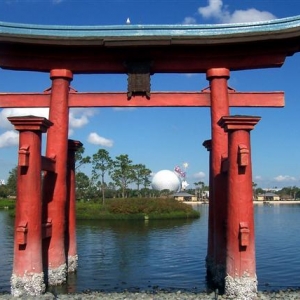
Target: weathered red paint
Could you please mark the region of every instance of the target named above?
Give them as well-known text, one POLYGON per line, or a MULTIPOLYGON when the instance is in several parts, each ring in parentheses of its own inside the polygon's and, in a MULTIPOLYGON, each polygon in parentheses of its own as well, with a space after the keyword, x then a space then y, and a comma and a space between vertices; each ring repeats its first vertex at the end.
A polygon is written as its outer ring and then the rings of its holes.
POLYGON ((76 229, 76 208, 75 175, 75 152, 84 145, 81 142, 73 140, 68 140, 68 158, 67 181, 67 195, 66 216, 66 220, 67 224, 66 229, 66 238, 65 238, 67 258, 67 267, 69 272, 75 271, 77 267, 77 252, 76 229))
POLYGON ((228 147, 227 134, 218 124, 218 122, 222 116, 229 115, 229 111, 228 88, 227 83, 230 73, 228 69, 224 68, 215 68, 207 71, 207 78, 210 82, 211 98, 211 134, 212 138, 211 149, 211 159, 212 193, 210 197, 213 207, 212 215, 214 224, 213 229, 214 248, 214 253, 208 253, 208 257, 213 257, 214 265, 212 266, 214 269, 213 273, 215 278, 222 278, 224 274, 226 253, 225 252, 226 243, 225 234, 225 229, 227 202, 227 179, 226 174, 222 173, 221 170, 222 159, 228 156, 228 147))
POLYGON ((8 117, 9 121, 13 124, 15 129, 19 131, 19 156, 18 171, 16 212, 15 225, 14 256, 13 271, 13 275, 20 277, 30 274, 40 274, 43 272, 42 255, 42 213, 41 190, 41 134, 47 131, 48 127, 53 124, 46 119, 38 117, 29 116, 27 117, 8 117))
MULTIPOLYGON (((211 94, 207 90, 202 92, 151 92, 151 96, 150 100, 140 97, 134 97, 128 101, 126 92, 118 93, 109 92, 103 93, 77 93, 71 92, 69 95, 69 107, 170 107, 210 107, 211 103, 211 94)), ((229 89, 228 94, 229 106, 234 107, 284 107, 284 92, 236 92, 229 89)), ((49 107, 50 103, 50 93, 31 93, 27 94, 9 93, 0 93, 0 107, 4 108, 19 107, 49 107)))
POLYGON ((72 70, 74 74, 79 73, 109 73, 114 74, 118 73, 123 74, 127 72, 123 62, 133 60, 138 61, 149 60, 155 62, 151 68, 151 72, 156 73, 203 73, 207 70, 214 67, 219 66, 225 67, 231 70, 238 70, 271 67, 280 67, 284 62, 286 56, 295 52, 295 47, 281 40, 279 45, 276 39, 267 43, 261 48, 254 42, 250 45, 246 45, 242 43, 231 43, 221 46, 217 44, 210 45, 206 43, 205 47, 201 44, 189 46, 194 42, 187 44, 174 44, 174 38, 171 46, 169 41, 161 41, 161 45, 151 45, 149 40, 135 43, 133 39, 120 41, 105 41, 105 48, 97 39, 97 46, 94 44, 90 45, 86 44, 79 48, 75 45, 59 46, 50 44, 44 45, 30 42, 20 43, 21 39, 19 38, 19 43, 10 43, 2 42, 0 50, 0 64, 2 68, 16 69, 21 70, 48 71, 55 68, 72 70))
POLYGON ((227 251, 226 256, 226 274, 234 278, 239 278, 245 275, 254 278, 256 277, 255 248, 254 219, 253 208, 252 173, 250 139, 250 132, 259 121, 261 117, 245 116, 223 116, 218 124, 228 133, 229 146, 228 147, 228 161, 229 165, 228 172, 228 206, 227 211, 228 217, 226 229, 226 234, 227 240, 226 247, 227 251))
POLYGON ((70 82, 72 79, 72 72, 68 70, 60 70, 56 69, 51 71, 50 75, 52 82, 49 118, 54 124, 49 130, 47 136, 46 156, 55 158, 56 162, 55 168, 55 173, 46 171, 44 179, 44 189, 43 193, 47 218, 52 218, 52 235, 49 241, 44 246, 44 251, 47 252, 48 270, 48 280, 50 285, 60 284, 66 280, 65 274, 66 268, 65 239, 65 212, 67 193, 67 164, 68 142, 68 130, 69 114, 68 99, 70 82))

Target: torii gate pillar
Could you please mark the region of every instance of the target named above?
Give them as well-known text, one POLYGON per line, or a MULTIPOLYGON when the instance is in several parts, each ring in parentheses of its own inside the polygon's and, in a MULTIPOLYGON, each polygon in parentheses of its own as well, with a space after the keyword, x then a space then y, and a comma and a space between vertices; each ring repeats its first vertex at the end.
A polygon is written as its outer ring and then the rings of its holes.
POLYGON ((68 158, 67 179, 68 193, 67 197, 66 214, 66 220, 67 224, 66 229, 67 229, 65 243, 67 259, 67 272, 74 272, 77 270, 78 264, 77 243, 76 238, 76 195, 75 188, 76 190, 75 183, 75 152, 84 145, 79 141, 72 140, 68 140, 68 158))
POLYGON ((223 116, 218 123, 228 134, 228 198, 226 236, 226 266, 225 289, 225 294, 235 299, 256 299, 257 287, 255 252, 254 218, 253 207, 252 172, 250 141, 250 132, 259 121, 261 117, 247 116, 223 116))
POLYGON ((13 273, 11 279, 11 291, 13 296, 17 296, 28 295, 35 296, 43 294, 45 290, 42 256, 42 237, 43 233, 42 226, 41 176, 41 169, 42 165, 41 150, 41 134, 46 131, 53 124, 45 118, 30 116, 23 117, 8 117, 9 121, 13 124, 15 129, 19 131, 19 141, 17 196, 15 226, 14 252, 13 273))
POLYGON ((222 286, 225 275, 225 248, 226 244, 225 233, 226 211, 227 205, 226 206, 227 198, 226 192, 227 186, 227 175, 221 172, 222 160, 227 157, 228 147, 228 142, 227 133, 218 126, 218 122, 222 116, 229 115, 229 110, 228 87, 227 83, 230 73, 228 69, 224 68, 214 68, 207 70, 206 76, 210 83, 211 97, 211 160, 210 167, 211 187, 212 195, 210 195, 210 220, 212 228, 210 228, 210 239, 209 243, 211 243, 207 256, 206 261, 208 273, 212 275, 213 282, 218 286, 222 286))
POLYGON ((203 145, 207 150, 209 153, 209 205, 208 226, 208 236, 207 255, 206 259, 207 269, 207 275, 210 280, 212 278, 214 274, 212 273, 213 271, 211 268, 214 263, 214 255, 215 251, 214 238, 214 203, 212 200, 213 191, 212 184, 213 180, 212 175, 212 154, 211 156, 212 141, 210 140, 204 140, 203 145))
POLYGON ((43 245, 46 265, 45 268, 48 268, 48 285, 58 285, 64 283, 67 277, 67 266, 65 244, 65 211, 67 200, 67 166, 68 144, 68 134, 69 112, 68 100, 69 94, 70 82, 73 78, 73 74, 70 70, 62 69, 52 69, 50 75, 52 82, 50 103, 49 112, 49 118, 54 124, 48 132, 47 137, 47 141, 46 156, 52 158, 56 158, 56 166, 55 173, 51 172, 47 172, 44 179, 44 186, 43 195, 45 204, 47 207, 44 217, 52 218, 52 237, 43 245))

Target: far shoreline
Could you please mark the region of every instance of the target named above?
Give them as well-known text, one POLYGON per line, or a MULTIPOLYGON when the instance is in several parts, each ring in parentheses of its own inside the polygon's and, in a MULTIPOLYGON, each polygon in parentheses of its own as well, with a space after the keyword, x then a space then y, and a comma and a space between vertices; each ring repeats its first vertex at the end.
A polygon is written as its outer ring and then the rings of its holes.
POLYGON ((300 201, 298 200, 281 200, 277 201, 253 201, 254 204, 300 204, 300 201))
MULTIPOLYGON (((283 201, 279 200, 281 201, 253 201, 253 204, 264 205, 275 204, 273 205, 288 204, 300 204, 300 200, 287 200, 283 201)), ((200 204, 204 204, 205 205, 209 204, 209 201, 185 201, 182 203, 196 205, 200 204)))

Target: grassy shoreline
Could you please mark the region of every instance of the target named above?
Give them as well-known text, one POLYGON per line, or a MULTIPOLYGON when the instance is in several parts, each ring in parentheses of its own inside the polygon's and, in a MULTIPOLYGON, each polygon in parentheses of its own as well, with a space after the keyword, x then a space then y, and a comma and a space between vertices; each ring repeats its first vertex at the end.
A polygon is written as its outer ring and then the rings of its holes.
POLYGON ((194 210, 191 206, 177 201, 173 199, 160 199, 152 198, 148 199, 142 198, 130 198, 126 199, 119 199, 107 200, 105 204, 103 205, 99 203, 77 203, 76 213, 78 219, 84 220, 85 219, 119 220, 128 220, 132 219, 136 220, 161 219, 180 219, 199 218, 200 216, 199 212, 194 210))
MULTIPOLYGON (((173 199, 145 198, 129 198, 125 199, 108 199, 105 204, 98 202, 76 202, 76 218, 79 220, 138 220, 163 219, 194 219, 200 217, 200 213, 187 204, 179 202, 173 199)), ((0 209, 10 209, 10 216, 14 216, 15 208, 15 200, 4 199, 0 199, 0 209)))

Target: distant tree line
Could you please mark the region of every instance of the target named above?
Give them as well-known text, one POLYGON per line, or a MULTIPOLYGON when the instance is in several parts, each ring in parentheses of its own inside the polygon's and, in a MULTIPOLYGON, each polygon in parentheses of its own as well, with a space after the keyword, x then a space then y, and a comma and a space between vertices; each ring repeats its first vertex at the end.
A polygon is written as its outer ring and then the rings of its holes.
POLYGON ((256 183, 252 183, 253 188, 253 192, 254 198, 257 198, 258 195, 264 194, 268 192, 271 192, 278 195, 283 199, 286 198, 295 200, 300 199, 300 188, 296 186, 290 186, 281 188, 283 189, 278 190, 277 187, 274 187, 274 189, 269 189, 268 191, 259 187, 258 188, 256 183))
MULTIPOLYGON (((127 154, 121 154, 113 159, 107 150, 103 149, 99 149, 96 153, 91 156, 84 156, 85 147, 81 147, 76 153, 76 196, 77 200, 86 201, 102 201, 103 204, 107 198, 157 197, 169 197, 173 192, 167 189, 159 191, 151 189, 151 176, 153 172, 143 164, 134 164, 127 154), (92 168, 90 177, 80 170, 80 166, 90 164, 92 168)), ((17 178, 17 167, 15 167, 9 172, 9 176, 6 184, 0 186, 0 198, 5 198, 9 196, 16 196, 17 178)), ((191 194, 195 194, 199 198, 203 198, 203 192, 210 188, 204 185, 204 182, 194 182, 195 188, 186 189, 185 191, 191 194)))
MULTIPOLYGON (((127 154, 123 154, 118 156, 113 159, 110 156, 108 151, 104 149, 99 149, 97 153, 93 154, 92 157, 88 156, 84 156, 84 146, 76 153, 76 196, 78 200, 99 200, 101 197, 103 204, 106 198, 112 198, 143 197, 149 196, 153 192, 149 187, 151 183, 151 170, 147 168, 144 164, 134 164, 127 154), (80 167, 86 164, 91 164, 92 168, 91 175, 90 177, 80 171, 80 167), (105 182, 108 177, 112 180, 109 182, 105 182)), ((6 198, 9 196, 16 196, 17 184, 17 167, 14 167, 9 173, 8 179, 6 184, 0 186, 0 198, 6 198)))
POLYGON ((4 184, 0 185, 0 198, 6 198, 10 196, 14 196, 16 195, 17 185, 17 167, 14 167, 9 173, 8 179, 6 183, 7 184, 4 184))
MULTIPOLYGON (((115 159, 111 158, 108 151, 104 149, 99 149, 97 153, 93 154, 92 157, 88 156, 84 156, 84 146, 76 154, 76 194, 77 200, 88 201, 99 201, 101 198, 103 204, 106 198, 121 198, 144 197, 167 197, 174 193, 168 189, 159 191, 151 189, 151 176, 152 172, 143 164, 134 164, 129 158, 127 154, 123 154, 115 157, 115 159), (80 171, 80 167, 86 164, 92 164, 92 171, 90 177, 80 171), (107 178, 111 178, 109 182, 106 181, 107 178)), ((6 184, 0 185, 0 198, 12 197, 16 196, 17 186, 17 166, 10 171, 6 184)), ((300 188, 296 186, 288 186, 278 190, 275 188, 270 190, 282 198, 287 198, 295 200, 300 199, 300 188)), ((194 183, 195 188, 189 188, 184 191, 197 196, 198 199, 205 198, 204 192, 209 190, 209 186, 207 186, 201 181, 194 183)), ((265 194, 267 191, 259 187, 253 182, 252 184, 254 199, 260 194, 265 194)))
POLYGON ((152 171, 143 164, 134 164, 127 154, 122 154, 112 159, 108 151, 104 149, 99 149, 97 153, 93 154, 92 157, 87 156, 83 156, 84 152, 84 146, 76 154, 76 194, 78 199, 89 200, 99 199, 99 195, 101 194, 102 201, 104 204, 105 198, 115 198, 119 197, 123 198, 132 197, 144 197, 149 196, 151 180, 150 181, 152 171), (84 164, 91 164, 92 166, 91 178, 78 169, 84 164), (107 182, 105 181, 109 174, 111 181, 107 182), (131 187, 135 185, 135 189, 131 187))

